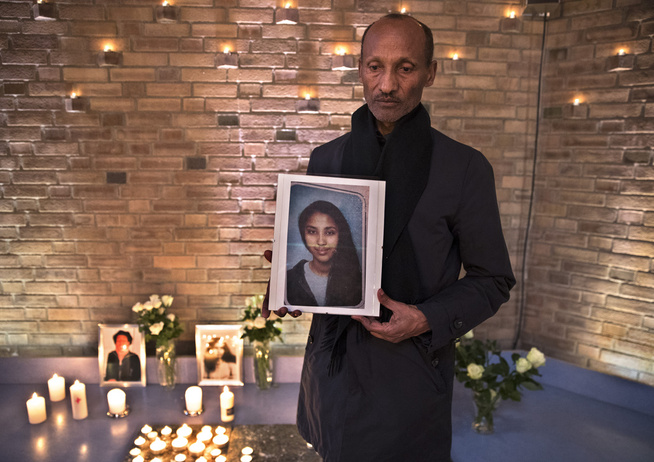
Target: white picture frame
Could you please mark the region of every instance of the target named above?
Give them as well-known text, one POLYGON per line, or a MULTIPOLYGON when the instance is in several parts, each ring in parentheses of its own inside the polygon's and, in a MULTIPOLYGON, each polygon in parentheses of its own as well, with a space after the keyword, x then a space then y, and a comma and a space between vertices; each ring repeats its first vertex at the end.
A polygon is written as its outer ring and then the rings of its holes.
POLYGON ((131 387, 146 386, 146 361, 145 340, 137 324, 99 324, 98 357, 100 380, 100 386, 125 387, 131 387), (127 351, 127 355, 119 355, 118 350, 124 351, 124 347, 127 351))
POLYGON ((275 310, 283 306, 304 312, 349 315, 378 316, 380 307, 376 294, 381 285, 382 247, 383 243, 385 181, 306 175, 279 174, 278 179, 270 289, 270 309, 275 310), (315 227, 303 222, 303 213, 305 221, 325 214, 335 228, 339 228, 337 244, 327 244, 318 241, 310 242, 311 234, 318 235, 315 227), (315 277, 317 273, 311 270, 314 265, 340 269, 322 273, 322 279, 315 277), (356 262, 353 253, 358 257, 360 269, 355 268, 356 262), (305 226, 304 232, 299 231, 301 226, 305 226), (329 249, 336 246, 335 251, 329 249))
POLYGON ((240 325, 196 325, 195 332, 196 356, 197 361, 198 385, 233 386, 243 386, 243 341, 241 337, 242 333, 240 325))

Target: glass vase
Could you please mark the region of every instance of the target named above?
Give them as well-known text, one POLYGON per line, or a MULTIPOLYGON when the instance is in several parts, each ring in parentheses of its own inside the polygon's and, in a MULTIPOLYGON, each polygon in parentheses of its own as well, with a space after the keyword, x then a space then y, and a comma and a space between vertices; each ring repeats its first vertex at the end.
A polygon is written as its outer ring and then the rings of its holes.
POLYGON ((174 340, 171 340, 163 344, 156 346, 157 374, 159 383, 166 389, 171 390, 175 387, 177 375, 176 348, 174 340))
POLYGON ((493 390, 485 390, 480 392, 473 392, 473 400, 475 407, 475 416, 472 425, 472 429, 476 432, 482 434, 490 434, 494 433, 494 426, 493 413, 498 407, 500 399, 500 395, 493 390))
POLYGON ((262 390, 271 388, 273 381, 273 366, 270 345, 270 341, 265 341, 261 342, 253 342, 254 352, 254 377, 257 387, 262 390))

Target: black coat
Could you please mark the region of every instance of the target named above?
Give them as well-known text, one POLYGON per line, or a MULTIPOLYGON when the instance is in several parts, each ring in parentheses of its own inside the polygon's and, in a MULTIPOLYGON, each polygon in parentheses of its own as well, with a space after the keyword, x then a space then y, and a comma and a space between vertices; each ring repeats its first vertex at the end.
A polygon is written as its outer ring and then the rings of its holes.
MULTIPOLYGON (((515 283, 500 223, 492 167, 481 153, 431 129, 433 149, 427 186, 419 199, 407 226, 416 257, 420 282, 420 302, 415 305, 427 316, 431 331, 418 337, 394 344, 373 337, 355 321, 347 326, 347 348, 342 369, 335 375, 328 375, 330 351, 322 340, 330 323, 330 315, 314 315, 305 354, 298 409, 298 427, 302 436, 311 443, 326 461, 352 462, 409 460, 426 462, 449 461, 451 442, 451 406, 454 371, 454 340, 494 314, 509 297, 509 290, 515 283), (462 263, 467 275, 459 280, 462 263)), ((341 174, 343 151, 350 133, 316 149, 311 155, 308 174, 341 174)))
POLYGON ((111 380, 122 381, 141 381, 141 368, 139 356, 129 351, 121 363, 115 350, 108 354, 106 369, 105 381, 111 380))

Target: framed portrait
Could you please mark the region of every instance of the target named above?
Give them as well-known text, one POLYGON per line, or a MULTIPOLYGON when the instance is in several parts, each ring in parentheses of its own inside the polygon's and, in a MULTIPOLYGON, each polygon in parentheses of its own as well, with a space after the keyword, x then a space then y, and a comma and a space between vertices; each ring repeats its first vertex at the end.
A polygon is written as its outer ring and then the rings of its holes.
POLYGON ((123 387, 146 386, 146 365, 145 342, 144 337, 140 331, 137 324, 125 324, 119 325, 99 324, 99 336, 98 355, 100 379, 100 386, 116 386, 123 387))
POLYGON ((376 293, 381 284, 381 273, 384 215, 385 182, 381 181, 330 177, 280 174, 278 182, 270 291, 270 304, 276 308, 285 306, 292 310, 314 313, 375 316, 379 315, 379 304, 376 293))
POLYGON ((241 338, 241 325, 196 325, 195 336, 198 379, 198 385, 225 385, 240 386, 244 385, 242 371, 243 349, 243 342, 241 338))

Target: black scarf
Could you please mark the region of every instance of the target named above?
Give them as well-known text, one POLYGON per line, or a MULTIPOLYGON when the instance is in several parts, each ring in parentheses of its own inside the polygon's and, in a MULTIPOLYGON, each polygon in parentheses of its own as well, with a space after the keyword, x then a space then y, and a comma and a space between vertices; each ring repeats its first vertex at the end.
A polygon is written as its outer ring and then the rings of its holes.
MULTIPOLYGON (((353 114, 351 135, 345 146, 341 170, 342 176, 386 180, 386 195, 384 227, 382 286, 390 298, 414 305, 420 300, 420 279, 413 246, 407 229, 407 225, 428 181, 432 151, 431 126, 429 115, 423 105, 419 104, 415 109, 398 121, 381 148, 379 141, 375 118, 365 104, 353 114)), ((346 342, 343 334, 351 320, 350 316, 332 316, 325 329, 335 335, 326 335, 325 340, 331 340, 330 375, 340 370, 342 357, 346 351, 346 342)), ((380 316, 382 322, 388 321, 392 313, 382 305, 380 316)))

